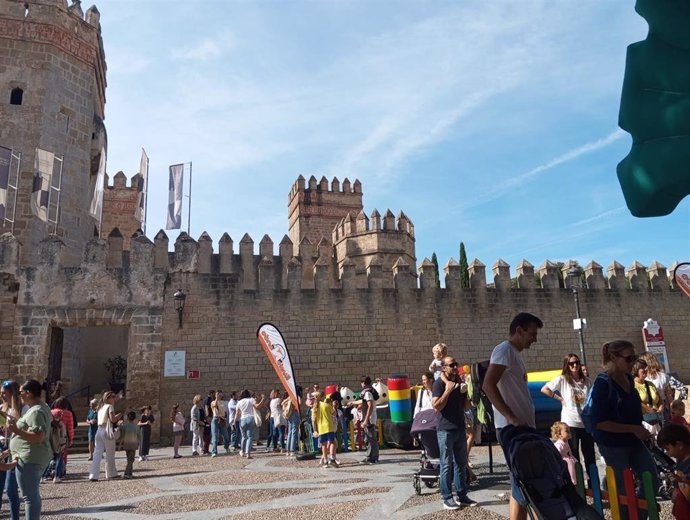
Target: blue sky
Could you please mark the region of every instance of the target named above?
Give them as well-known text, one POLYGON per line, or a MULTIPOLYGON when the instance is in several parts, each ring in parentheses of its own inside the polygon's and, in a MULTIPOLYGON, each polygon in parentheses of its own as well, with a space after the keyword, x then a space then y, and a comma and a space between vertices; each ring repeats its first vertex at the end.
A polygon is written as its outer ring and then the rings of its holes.
MULTIPOLYGON (((627 209, 614 170, 629 151, 631 138, 616 126, 627 45, 646 38, 647 23, 635 13, 633 0, 419 1, 236 1, 118 0, 98 3, 107 62, 108 175, 121 170, 129 177, 138 171, 141 147, 150 157, 147 235, 151 237, 166 224, 168 165, 193 160, 192 237, 208 232, 216 244, 225 231, 238 243, 246 232, 258 243, 266 233, 278 244, 287 230, 287 194, 298 175, 362 181, 366 213, 403 210, 415 224, 418 263, 436 251, 441 265, 458 256, 459 242, 464 241, 470 261, 476 256, 490 268, 501 257, 514 268, 523 257, 538 267, 544 260, 588 262, 593 259, 606 268, 614 259, 628 267, 633 261, 670 263, 690 259, 690 201, 687 197, 669 217, 642 219, 632 217, 627 209)), ((186 200, 181 221, 186 231, 186 200)), ((173 242, 178 231, 167 232, 173 242)))

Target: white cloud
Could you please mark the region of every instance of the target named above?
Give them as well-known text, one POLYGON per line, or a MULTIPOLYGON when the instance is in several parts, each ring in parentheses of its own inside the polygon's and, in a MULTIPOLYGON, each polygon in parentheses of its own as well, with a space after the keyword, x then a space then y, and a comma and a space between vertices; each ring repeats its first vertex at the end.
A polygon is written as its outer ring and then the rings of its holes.
POLYGON ((207 61, 217 58, 233 49, 233 39, 227 34, 222 34, 214 38, 205 38, 198 42, 172 51, 172 56, 175 61, 207 61))

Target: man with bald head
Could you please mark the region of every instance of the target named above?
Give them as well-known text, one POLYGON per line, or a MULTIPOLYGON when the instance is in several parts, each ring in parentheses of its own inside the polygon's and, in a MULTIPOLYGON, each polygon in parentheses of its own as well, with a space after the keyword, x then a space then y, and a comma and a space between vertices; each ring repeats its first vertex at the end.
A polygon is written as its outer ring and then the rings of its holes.
POLYGON ((465 411, 472 405, 467 397, 467 388, 458 375, 458 364, 452 356, 446 356, 443 360, 442 377, 434 381, 432 389, 432 406, 438 413, 437 435, 440 449, 440 486, 444 509, 459 509, 465 506, 475 506, 478 504, 467 496, 468 486, 466 470, 467 460, 467 451, 465 425, 465 411), (453 498, 452 487, 454 483, 457 496, 453 498))

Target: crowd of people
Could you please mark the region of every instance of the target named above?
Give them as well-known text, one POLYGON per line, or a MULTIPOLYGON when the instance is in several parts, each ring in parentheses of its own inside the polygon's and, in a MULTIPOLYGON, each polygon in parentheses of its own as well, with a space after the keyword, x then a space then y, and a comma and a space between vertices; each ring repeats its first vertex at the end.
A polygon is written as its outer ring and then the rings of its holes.
MULTIPOLYGON (((575 463, 581 460, 589 484, 589 472, 596 468, 595 446, 616 475, 619 488, 623 490, 622 471, 630 467, 637 475, 647 471, 656 480, 656 467, 647 445, 652 440, 678 462, 678 489, 673 498, 675 518, 690 518, 690 428, 685 420, 684 402, 675 398, 667 376, 654 354, 637 355, 633 344, 623 339, 604 343, 602 350, 603 371, 593 381, 576 353, 564 356, 561 374, 544 385, 541 392, 561 403, 561 418, 551 428, 553 440, 575 482, 575 463)), ((378 396, 370 377, 362 376, 360 397, 344 406, 338 386, 330 386, 326 394, 315 384, 306 393, 298 386, 296 401, 278 388, 270 391, 268 399, 244 389, 241 393, 212 390, 204 397, 195 395, 188 417, 176 403, 166 418, 173 433, 173 458, 178 459, 185 431, 191 433, 191 455, 217 457, 219 445, 251 460, 254 448, 262 446, 258 434, 264 420, 268 427, 265 449, 294 457, 299 453, 301 406, 306 406, 306 422, 311 428, 312 446, 318 449, 321 467, 340 467, 336 448, 338 435, 347 433, 349 420, 356 422, 367 449, 363 464, 376 464, 379 460, 376 401, 378 396)), ((77 419, 57 385, 49 389, 50 406, 41 398, 46 386, 32 379, 21 385, 14 381, 4 381, 0 390, 0 443, 0 489, 7 494, 11 520, 19 519, 20 491, 28 520, 40 518, 40 482, 46 479, 58 484, 64 475, 77 419)), ((432 409, 437 412, 437 436, 440 454, 440 490, 444 509, 456 509, 477 505, 469 496, 469 482, 474 478, 468 458, 474 440, 475 418, 464 372, 443 343, 433 347, 434 360, 422 376, 413 415, 432 409)), ((482 387, 492 405, 497 437, 501 444, 503 429, 510 425, 535 427, 535 409, 527 383, 527 370, 521 354, 535 343, 543 322, 532 314, 520 313, 510 322, 507 339, 493 349, 482 387)), ((114 458, 118 444, 126 453, 127 464, 122 478, 132 478, 137 452, 140 463, 148 460, 154 416, 151 406, 116 413, 117 394, 106 390, 98 400, 92 400, 87 415, 91 482, 99 480, 102 461, 105 457, 105 479, 119 478, 114 458)), ((519 520, 527 518, 527 501, 511 475, 510 519, 519 520)), ((628 517, 624 506, 621 517, 628 517)))

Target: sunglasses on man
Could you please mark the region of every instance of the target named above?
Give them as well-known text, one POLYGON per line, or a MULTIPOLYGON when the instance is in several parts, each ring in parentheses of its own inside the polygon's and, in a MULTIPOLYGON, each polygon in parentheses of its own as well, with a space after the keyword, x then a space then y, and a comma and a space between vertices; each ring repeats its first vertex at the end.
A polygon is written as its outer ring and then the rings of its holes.
POLYGON ((458 367, 458 363, 456 362, 448 364, 444 364, 444 367, 456 368, 458 367))

